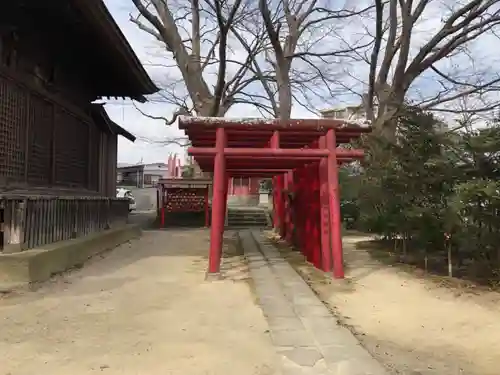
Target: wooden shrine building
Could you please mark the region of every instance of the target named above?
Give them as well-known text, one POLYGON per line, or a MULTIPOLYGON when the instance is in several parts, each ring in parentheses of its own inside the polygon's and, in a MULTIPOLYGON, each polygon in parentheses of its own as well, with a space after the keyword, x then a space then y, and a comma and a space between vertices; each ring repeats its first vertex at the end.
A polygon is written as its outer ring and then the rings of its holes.
POLYGON ((102 0, 18 0, 0 2, 0 252, 15 252, 57 241, 80 236, 108 228, 114 220, 125 220, 128 213, 128 201, 116 199, 117 136, 123 136, 133 142, 134 136, 109 119, 102 105, 93 103, 101 98, 120 97, 145 102, 144 96, 158 91, 105 6, 102 0))

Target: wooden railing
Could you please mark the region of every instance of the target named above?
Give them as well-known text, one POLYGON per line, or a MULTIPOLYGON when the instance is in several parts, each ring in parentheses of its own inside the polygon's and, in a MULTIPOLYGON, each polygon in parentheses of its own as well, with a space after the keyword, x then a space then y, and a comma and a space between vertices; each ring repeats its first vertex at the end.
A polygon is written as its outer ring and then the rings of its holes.
POLYGON ((0 252, 7 253, 12 253, 39 247, 56 242, 80 237, 126 224, 128 217, 129 203, 127 199, 96 197, 61 197, 39 196, 0 196, 0 252))

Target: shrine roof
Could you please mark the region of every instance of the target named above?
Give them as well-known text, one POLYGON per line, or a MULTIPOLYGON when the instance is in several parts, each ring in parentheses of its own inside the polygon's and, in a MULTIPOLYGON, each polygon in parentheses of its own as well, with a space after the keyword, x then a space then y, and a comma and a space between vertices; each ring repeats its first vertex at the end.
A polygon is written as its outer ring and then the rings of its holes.
POLYGON ((72 0, 72 4, 81 16, 80 21, 76 20, 69 21, 75 23, 80 22, 80 27, 85 28, 88 36, 92 40, 94 48, 91 55, 103 65, 102 69, 106 83, 102 85, 100 96, 117 96, 130 97, 139 101, 145 101, 142 95, 150 95, 159 91, 148 74, 126 38, 107 8, 103 0, 72 0))
POLYGON ((190 140, 193 147, 214 147, 216 130, 221 127, 226 130, 227 140, 227 147, 245 147, 260 148, 267 147, 274 131, 280 131, 280 148, 301 148, 308 147, 321 136, 326 134, 329 129, 335 129, 337 144, 348 143, 357 138, 362 134, 371 132, 371 126, 365 122, 350 120, 343 120, 323 118, 315 119, 292 119, 288 120, 253 118, 243 118, 239 119, 216 117, 198 117, 180 116, 179 121, 179 126, 190 140))
POLYGON ((136 137, 125 129, 110 119, 102 104, 91 104, 91 114, 95 121, 98 126, 103 127, 105 131, 109 132, 116 135, 120 135, 132 142, 135 142, 136 137))
POLYGON ((44 68, 55 68, 51 64, 57 64, 57 77, 62 76, 62 80, 70 79, 72 90, 81 90, 79 83, 71 81, 73 76, 81 78, 85 86, 85 93, 91 94, 96 99, 106 97, 128 97, 140 101, 145 101, 145 95, 153 94, 159 91, 142 64, 102 0, 79 0, 17 1, 1 1, 0 10, 0 24, 5 30, 1 31, 17 34, 17 43, 21 43, 21 49, 27 54, 24 58, 36 58, 32 63, 42 64, 44 68))
MULTIPOLYGON (((224 128, 227 140, 225 151, 225 167, 230 176, 256 176, 263 177, 277 175, 286 171, 316 162, 321 158, 323 150, 318 150, 317 141, 331 129, 335 130, 337 145, 346 144, 366 133, 371 132, 371 127, 364 122, 324 118, 318 119, 293 119, 285 121, 276 119, 241 119, 190 117, 180 117, 179 126, 190 139, 192 146, 188 151, 194 158, 203 171, 213 171, 214 167, 216 132, 218 128, 224 128), (269 148, 272 135, 276 130, 279 134, 279 150, 264 150, 269 148)), ((336 150, 338 163, 342 163, 360 159, 363 155, 362 150, 350 150, 340 147, 336 150)))
POLYGON ((160 179, 158 184, 166 188, 204 188, 208 187, 212 185, 212 179, 184 178, 168 178, 164 179, 160 179))

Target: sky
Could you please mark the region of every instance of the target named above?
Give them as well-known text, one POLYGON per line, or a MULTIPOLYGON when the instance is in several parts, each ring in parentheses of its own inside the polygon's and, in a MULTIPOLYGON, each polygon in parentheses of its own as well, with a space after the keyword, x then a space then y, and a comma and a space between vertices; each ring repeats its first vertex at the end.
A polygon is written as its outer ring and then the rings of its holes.
MULTIPOLYGON (((109 101, 105 107, 111 119, 139 138, 133 143, 119 136, 118 155, 118 162, 129 164, 163 162, 167 160, 169 153, 185 154, 185 149, 179 145, 171 144, 161 144, 163 139, 183 136, 182 132, 174 126, 167 127, 163 121, 149 118, 142 115, 131 101, 121 100, 109 101)), ((131 0, 104 0, 114 18, 148 72, 159 87, 165 86, 161 83, 180 79, 180 72, 176 69, 157 65, 164 64, 168 61, 159 42, 145 32, 140 30, 130 20, 131 14, 137 14, 131 0)), ((496 54, 494 60, 488 58, 493 56, 490 49, 484 47, 488 44, 495 44, 499 41, 483 39, 477 43, 469 51, 474 58, 471 66, 469 61, 462 62, 456 58, 443 61, 439 68, 443 70, 449 69, 443 64, 454 64, 451 68, 463 70, 465 74, 469 74, 471 68, 476 68, 473 61, 481 61, 480 67, 495 66, 499 63, 496 54)), ((428 38, 432 37, 440 26, 443 13, 441 8, 448 0, 435 1, 429 6, 412 38, 415 43, 415 48, 425 43, 428 38)), ((176 108, 166 103, 149 103, 140 106, 142 111, 152 115, 170 118, 176 108)), ((419 91, 440 90, 439 81, 435 75, 424 73, 414 84, 414 92, 418 95, 419 91)), ((247 105, 232 106, 226 117, 261 117, 255 108, 247 105)), ((294 106, 291 117, 298 118, 307 118, 316 117, 315 114, 299 106, 294 106)), ((362 67, 356 66, 352 68, 359 78, 362 86, 367 76, 367 65, 362 67)), ((342 34, 354 37, 367 32, 360 25, 356 25, 342 34)), ((355 97, 341 99, 332 99, 333 105, 352 104, 357 104, 359 99, 355 97)), ((228 51, 232 59, 245 58, 246 52, 240 54, 236 51, 228 51)), ((315 107, 322 109, 331 107, 332 103, 320 101, 315 103, 315 107)), ((231 73, 229 65, 228 77, 231 73)), ((329 42, 324 44, 329 47, 329 42)))
MULTIPOLYGON (((112 120, 139 138, 133 144, 119 136, 118 153, 118 162, 122 164, 151 163, 165 161, 170 153, 177 153, 185 156, 185 148, 174 144, 161 144, 162 139, 183 136, 183 132, 174 126, 166 127, 163 121, 151 119, 142 115, 131 101, 122 100, 108 101, 105 107, 112 120), (147 141, 143 139, 154 140, 155 142, 147 141)), ((165 55, 161 55, 163 49, 159 42, 143 31, 139 30, 130 20, 131 13, 136 16, 137 12, 130 0, 103 0, 130 44, 154 81, 161 87, 166 76, 169 80, 181 78, 178 70, 155 66, 159 64, 165 64, 166 60, 165 55)), ((150 103, 140 106, 142 111, 149 114, 170 118, 176 108, 164 103, 150 103)), ((240 118, 261 116, 253 106, 239 104, 231 108, 225 117, 236 117, 240 118)), ((292 110, 292 118, 317 118, 317 114, 295 104, 292 110)), ((233 59, 246 58, 246 53, 242 50, 240 54, 236 51, 228 51, 233 59)), ((330 108, 333 104, 321 101, 317 107, 321 109, 330 108)), ((228 66, 228 78, 231 74, 231 66, 228 66)))
MULTIPOLYGON (((177 153, 185 156, 185 148, 174 144, 165 145, 161 143, 162 139, 183 136, 183 132, 175 126, 167 127, 162 120, 154 120, 144 116, 137 110, 132 102, 125 100, 117 100, 115 101, 108 101, 105 107, 111 119, 124 128, 139 138, 133 143, 119 136, 118 144, 118 163, 123 164, 149 163, 162 162, 167 160, 169 153, 177 153)), ((161 74, 165 74, 165 68, 156 68, 150 66, 154 63, 164 62, 154 57, 162 48, 151 36, 140 30, 130 21, 130 13, 135 14, 132 2, 121 0, 105 0, 106 5, 139 58, 144 64, 154 81, 161 81, 161 74)), ((175 108, 166 103, 149 103, 140 106, 141 110, 146 113, 170 118, 175 108)), ((241 105, 232 109, 226 116, 233 117, 260 117, 259 113, 252 107, 241 105)), ((301 108, 294 108, 292 115, 296 118, 308 118, 316 116, 301 108)), ((177 74, 176 70, 166 73, 177 74)))
MULTIPOLYGON (((109 101, 105 107, 111 119, 137 137, 142 137, 150 139, 160 139, 175 136, 183 135, 178 129, 165 126, 163 122, 149 119, 136 110, 132 102, 123 100, 109 101)), ((129 21, 129 15, 133 10, 132 2, 120 0, 105 0, 106 5, 134 50, 143 63, 147 62, 149 51, 157 47, 150 36, 141 31, 129 21)), ((175 145, 163 145, 137 140, 133 143, 119 136, 118 145, 118 163, 136 164, 142 162, 147 163, 166 162, 169 153, 183 153, 183 149, 175 145)), ((166 117, 172 108, 160 108, 155 111, 162 111, 166 117)))

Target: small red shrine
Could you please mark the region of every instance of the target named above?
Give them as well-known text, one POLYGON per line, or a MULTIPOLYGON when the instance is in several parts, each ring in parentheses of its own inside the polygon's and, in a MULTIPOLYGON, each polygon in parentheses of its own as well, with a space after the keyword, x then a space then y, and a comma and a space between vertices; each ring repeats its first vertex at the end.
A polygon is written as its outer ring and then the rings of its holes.
POLYGON ((256 204, 258 202, 260 188, 260 184, 261 178, 257 177, 243 177, 232 177, 229 179, 228 192, 228 196, 232 196, 236 202, 241 202, 250 201, 253 197, 256 204))
POLYGON ((261 178, 273 178, 273 206, 274 225, 282 237, 295 244, 315 266, 325 271, 333 270, 334 278, 344 278, 338 175, 338 164, 363 158, 363 150, 342 148, 337 146, 348 143, 372 129, 357 122, 333 119, 309 119, 295 120, 263 119, 243 119, 180 117, 179 128, 184 130, 193 145, 188 150, 203 171, 214 173, 213 180, 209 265, 208 274, 219 274, 229 181, 232 177, 261 178))

